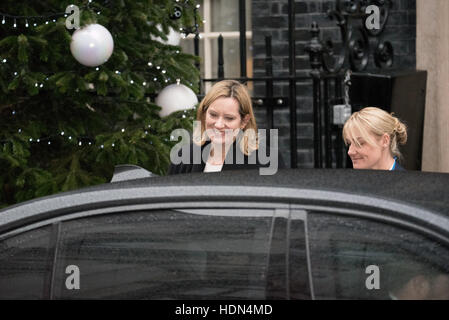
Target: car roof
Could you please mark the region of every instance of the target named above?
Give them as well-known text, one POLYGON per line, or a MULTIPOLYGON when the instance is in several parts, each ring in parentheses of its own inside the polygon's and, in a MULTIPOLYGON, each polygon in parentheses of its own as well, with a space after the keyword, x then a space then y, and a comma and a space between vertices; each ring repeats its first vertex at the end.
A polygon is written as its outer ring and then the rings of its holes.
POLYGON ((34 214, 29 211, 61 210, 65 207, 74 206, 81 202, 81 209, 95 207, 95 203, 102 197, 106 199, 103 203, 123 200, 122 204, 126 204, 126 198, 135 200, 152 198, 157 200, 190 201, 198 201, 204 197, 216 199, 223 195, 229 196, 222 200, 255 200, 269 201, 303 199, 317 197, 321 199, 329 197, 329 201, 367 203, 371 206, 376 206, 384 200, 383 208, 390 206, 392 201, 404 205, 398 210, 403 212, 420 210, 429 211, 439 217, 421 215, 420 220, 433 220, 432 224, 449 224, 449 198, 446 193, 449 189, 449 174, 411 171, 352 170, 347 169, 281 169, 274 175, 260 175, 258 170, 225 171, 216 173, 193 173, 168 176, 160 176, 109 183, 35 199, 0 210, 0 229, 6 224, 10 224, 13 219, 28 219, 34 214))
POLYGON ((197 173, 147 178, 114 183, 93 187, 111 189, 132 187, 159 186, 215 186, 219 185, 226 186, 282 187, 298 189, 309 189, 341 192, 376 197, 410 203, 430 210, 449 215, 449 173, 410 171, 355 170, 345 169, 281 169, 274 175, 260 175, 257 170, 224 171, 217 173, 197 173))

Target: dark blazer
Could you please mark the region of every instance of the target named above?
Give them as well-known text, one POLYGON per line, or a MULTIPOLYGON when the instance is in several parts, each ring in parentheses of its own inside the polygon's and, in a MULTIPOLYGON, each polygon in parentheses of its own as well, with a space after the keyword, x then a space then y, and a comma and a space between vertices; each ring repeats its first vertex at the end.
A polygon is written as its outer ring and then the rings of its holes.
MULTIPOLYGON (((235 140, 227 154, 221 171, 233 170, 252 169, 257 169, 261 167, 269 167, 270 163, 264 164, 259 163, 259 151, 257 150, 253 152, 248 156, 242 153, 235 140), (243 159, 243 163, 237 164, 237 159, 243 159)), ((169 175, 186 173, 197 172, 203 172, 206 164, 202 158, 194 164, 193 157, 194 152, 198 153, 201 149, 201 155, 205 154, 209 154, 211 145, 210 141, 206 141, 203 146, 199 147, 191 142, 189 146, 190 154, 190 158, 188 163, 175 164, 171 163, 167 174, 169 175)), ((283 168, 284 166, 282 159, 278 152, 278 168, 283 168)), ((182 158, 182 153, 183 149, 181 148, 178 152, 178 156, 182 158)))

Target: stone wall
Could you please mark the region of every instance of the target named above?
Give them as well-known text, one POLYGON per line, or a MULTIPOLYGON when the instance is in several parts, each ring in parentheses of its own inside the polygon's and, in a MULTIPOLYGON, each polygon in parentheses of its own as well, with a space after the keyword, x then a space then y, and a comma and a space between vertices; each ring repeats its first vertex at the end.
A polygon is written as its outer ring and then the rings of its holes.
POLYGON ((428 171, 449 172, 449 98, 449 1, 445 0, 418 0, 417 47, 417 68, 428 71, 427 91, 426 100, 426 110, 424 128, 423 159, 423 170, 428 171))

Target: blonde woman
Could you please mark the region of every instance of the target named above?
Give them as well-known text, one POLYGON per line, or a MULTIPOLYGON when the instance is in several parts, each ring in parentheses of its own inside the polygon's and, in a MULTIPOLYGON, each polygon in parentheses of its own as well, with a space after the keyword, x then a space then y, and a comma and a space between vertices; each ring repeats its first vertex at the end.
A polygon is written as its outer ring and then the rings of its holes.
POLYGON ((347 146, 349 146, 348 154, 352 161, 354 169, 400 170, 405 170, 397 163, 401 158, 401 154, 399 150, 399 145, 405 144, 407 140, 407 130, 406 125, 393 115, 381 109, 373 107, 368 107, 356 112, 354 112, 346 122, 343 129, 343 138, 347 146))
MULTIPOLYGON (((209 91, 199 105, 197 112, 197 124, 194 128, 193 139, 189 149, 190 153, 188 157, 184 157, 182 162, 177 164, 171 163, 168 174, 173 174, 195 172, 216 172, 225 170, 246 169, 261 167, 258 155, 259 141, 257 131, 257 126, 253 110, 251 98, 245 86, 237 81, 231 80, 224 80, 215 84, 209 91)), ((182 157, 183 148, 178 155, 182 157)))

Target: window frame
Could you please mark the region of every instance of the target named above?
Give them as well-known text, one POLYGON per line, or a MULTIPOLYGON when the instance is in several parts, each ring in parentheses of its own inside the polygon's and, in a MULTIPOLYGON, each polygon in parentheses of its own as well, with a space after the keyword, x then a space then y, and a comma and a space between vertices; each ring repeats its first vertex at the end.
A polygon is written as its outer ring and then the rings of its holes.
MULTIPOLYGON (((212 57, 212 41, 216 41, 220 35, 225 39, 239 39, 240 35, 240 31, 212 31, 212 24, 207 22, 212 20, 212 0, 203 0, 202 10, 204 31, 199 33, 199 39, 204 41, 204 56, 203 60, 204 64, 204 78, 209 79, 213 78, 213 69, 219 67, 212 65, 213 58, 212 57)), ((245 34, 245 41, 252 40, 253 33, 252 30, 248 30, 248 25, 245 34)), ((212 85, 213 84, 209 82, 205 82, 205 93, 209 90, 212 85)), ((195 34, 189 34, 188 36, 183 38, 183 41, 187 39, 192 40, 195 38, 195 34)), ((246 76, 251 77, 251 75, 249 74, 246 76)))
MULTIPOLYGON (((315 294, 313 272, 314 269, 310 253, 310 240, 308 228, 308 217, 316 212, 323 213, 327 213, 336 217, 339 215, 358 219, 372 221, 381 224, 386 224, 392 227, 401 228, 405 231, 427 237, 429 240, 440 241, 449 249, 449 238, 416 222, 405 221, 404 219, 395 217, 395 211, 387 212, 390 210, 385 210, 385 212, 375 212, 372 208, 368 207, 365 211, 362 204, 359 208, 345 208, 337 206, 333 207, 320 204, 314 205, 304 205, 292 204, 290 209, 291 211, 291 216, 295 215, 304 216, 305 229, 306 249, 308 267, 310 288, 312 296, 312 300, 315 300, 315 294), (393 215, 388 214, 393 213, 393 215)), ((289 245, 289 247, 289 257, 291 254, 289 245)))

